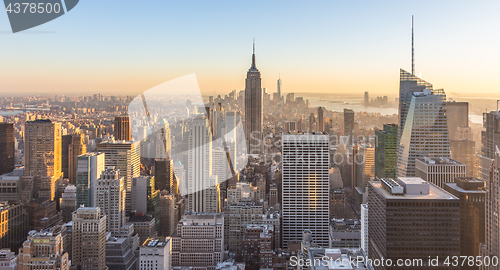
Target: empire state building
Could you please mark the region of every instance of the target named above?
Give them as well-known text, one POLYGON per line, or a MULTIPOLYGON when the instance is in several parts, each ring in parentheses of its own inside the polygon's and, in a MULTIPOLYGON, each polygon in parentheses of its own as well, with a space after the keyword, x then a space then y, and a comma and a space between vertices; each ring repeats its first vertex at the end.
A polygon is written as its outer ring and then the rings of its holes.
POLYGON ((255 57, 255 43, 253 47, 252 64, 247 73, 247 77, 245 81, 245 134, 247 142, 247 151, 251 154, 262 154, 264 147, 262 127, 263 117, 262 111, 263 103, 261 81, 260 71, 256 68, 255 57))

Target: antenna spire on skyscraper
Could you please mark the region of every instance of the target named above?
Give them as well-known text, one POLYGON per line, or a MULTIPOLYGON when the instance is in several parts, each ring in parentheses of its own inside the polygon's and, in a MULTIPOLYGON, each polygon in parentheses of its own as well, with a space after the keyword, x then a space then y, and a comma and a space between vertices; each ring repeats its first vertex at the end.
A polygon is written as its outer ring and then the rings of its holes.
POLYGON ((255 37, 253 40, 253 47, 252 62, 251 69, 254 70, 256 70, 255 57, 255 37))
POLYGON ((412 14, 412 75, 415 75, 415 66, 414 49, 414 17, 412 14))

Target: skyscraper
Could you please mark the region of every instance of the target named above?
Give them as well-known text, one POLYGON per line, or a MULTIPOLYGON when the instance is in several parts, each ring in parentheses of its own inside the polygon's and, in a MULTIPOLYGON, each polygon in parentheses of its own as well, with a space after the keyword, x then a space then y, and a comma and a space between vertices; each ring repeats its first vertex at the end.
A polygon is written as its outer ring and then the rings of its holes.
POLYGON ((97 181, 100 177, 105 168, 105 153, 87 153, 81 155, 77 157, 76 196, 77 196, 76 201, 77 201, 76 206, 77 208, 83 205, 89 207, 94 207, 94 191, 97 181))
POLYGON ((0 125, 0 175, 8 173, 13 171, 15 166, 14 152, 15 150, 15 144, 14 127, 12 123, 7 123, 1 122, 0 125))
MULTIPOLYGON (((446 113, 446 96, 443 89, 434 90, 426 88, 421 92, 414 91, 405 96, 400 97, 409 100, 409 107, 403 104, 399 104, 406 109, 400 108, 403 128, 400 127, 400 134, 398 148, 397 170, 396 175, 399 177, 408 177, 415 176, 415 159, 426 156, 433 157, 439 157, 450 158, 447 116, 446 113)), ((401 73, 401 83, 405 82, 417 84, 420 79, 402 70, 401 73), (407 77, 410 81, 404 81, 407 77)))
POLYGON ((111 141, 107 141, 100 143, 97 147, 97 151, 100 152, 105 153, 105 167, 115 167, 116 170, 119 170, 119 176, 124 178, 125 189, 127 193, 126 200, 126 208, 127 212, 130 212, 131 202, 131 184, 132 178, 140 176, 140 142, 128 141, 118 141, 115 140, 111 141))
POLYGON ((379 130, 375 131, 375 135, 377 139, 375 151, 375 176, 379 178, 395 178, 396 171, 397 157, 397 138, 398 126, 394 124, 384 124, 383 130, 379 130))
MULTIPOLYGON (((487 190, 485 204, 485 242, 481 244, 479 252, 481 257, 484 258, 488 256, 493 259, 493 256, 500 257, 500 217, 499 215, 500 209, 500 151, 497 145, 493 161, 489 173, 489 178, 486 184, 487 190)), ((479 269, 490 270, 496 270, 500 269, 500 265, 485 267, 484 265, 479 269)))
POLYGON ((187 209, 191 211, 200 212, 219 212, 219 199, 217 177, 212 177, 212 136, 209 125, 206 119, 194 119, 188 142, 188 181, 187 185, 188 205, 187 209))
POLYGON ((261 76, 259 71, 256 67, 255 58, 255 43, 254 45, 251 68, 247 71, 247 77, 245 81, 245 134, 247 142, 247 149, 249 154, 259 154, 263 153, 264 146, 262 133, 263 129, 263 105, 261 81, 261 76))
POLYGON ((155 185, 156 189, 161 190, 167 190, 168 194, 173 194, 176 189, 176 182, 174 178, 173 161, 172 159, 155 159, 154 163, 155 163, 154 173, 155 177, 155 185))
POLYGON ((105 263, 106 251, 106 215, 101 216, 101 210, 97 207, 80 207, 73 213, 72 224, 72 265, 76 265, 77 269, 98 270, 106 270, 107 268, 105 263))
POLYGON ((102 172, 101 177, 97 180, 95 188, 95 206, 100 208, 103 214, 107 216, 107 232, 120 232, 120 229, 124 226, 126 221, 125 216, 125 199, 124 178, 119 176, 119 171, 112 169, 107 169, 102 172))
POLYGON ((323 132, 324 132, 324 110, 322 106, 318 107, 318 114, 317 112, 318 118, 318 130, 316 131, 323 132))
POLYGON ((354 111, 351 109, 345 108, 344 111, 344 136, 347 136, 348 138, 348 144, 346 145, 351 145, 353 144, 354 128, 354 111))
POLYGON ((500 111, 492 111, 489 113, 483 113, 483 127, 484 129, 481 134, 481 152, 478 158, 478 178, 486 182, 489 182, 489 173, 492 162, 495 157, 495 153, 496 147, 500 146, 500 111))
POLYGON ((469 126, 469 106, 468 102, 446 102, 447 108, 448 122, 448 126, 450 141, 450 150, 451 158, 465 164, 466 166, 466 174, 469 178, 475 175, 476 155, 476 143, 473 139, 472 129, 469 126))
POLYGON ((369 106, 369 92, 365 92, 364 95, 364 106, 369 106))
POLYGON ((32 183, 35 193, 35 197, 46 197, 54 200, 56 184, 62 177, 61 166, 61 147, 62 143, 61 134, 61 124, 53 122, 47 119, 41 120, 29 121, 25 123, 25 164, 24 175, 27 176, 35 177, 32 183))
MULTIPOLYGON (((460 223, 459 200, 442 189, 417 177, 406 177, 395 180, 386 177, 380 181, 370 181, 369 188, 368 214, 369 218, 368 235, 369 235, 368 246, 370 259, 389 259, 394 262, 400 258, 409 259, 413 261, 422 260, 419 265, 411 265, 416 269, 436 269, 428 265, 429 257, 438 258, 441 267, 446 257, 460 256, 460 223)), ((373 267, 377 270, 383 270, 402 269, 394 264, 390 267, 380 264, 373 267)))
POLYGON ((121 140, 128 141, 132 140, 131 135, 130 118, 127 116, 116 116, 114 122, 114 136, 116 140, 121 140))
POLYGON ((281 102, 282 98, 282 90, 281 92, 282 82, 280 78, 277 81, 277 92, 278 100, 275 101, 280 102, 281 102))
POLYGON ((77 158, 80 155, 86 153, 86 146, 83 132, 74 134, 66 135, 62 136, 62 169, 64 177, 69 179, 70 184, 76 184, 77 158))
MULTIPOLYGON (((460 235, 461 239, 460 244, 460 256, 479 256, 479 251, 480 243, 484 243, 485 235, 485 196, 486 192, 485 187, 485 182, 479 180, 474 178, 465 177, 461 178, 455 178, 455 183, 446 183, 443 188, 460 200, 460 235)), ((463 265, 461 269, 478 269, 478 267, 472 267, 466 268, 463 265)))
POLYGON ((311 230, 316 243, 325 247, 329 244, 328 230, 329 222, 329 136, 325 134, 283 134, 282 139, 282 192, 283 226, 283 247, 286 248, 289 242, 293 240, 301 239, 304 230, 311 230))

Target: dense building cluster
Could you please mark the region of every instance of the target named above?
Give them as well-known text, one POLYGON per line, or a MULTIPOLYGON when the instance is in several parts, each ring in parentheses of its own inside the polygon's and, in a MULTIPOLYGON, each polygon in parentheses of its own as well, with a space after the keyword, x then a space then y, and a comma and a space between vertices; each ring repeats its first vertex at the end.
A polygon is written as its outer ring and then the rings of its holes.
MULTIPOLYGON (((370 263, 382 258, 395 261, 399 259, 422 260, 423 264, 412 269, 445 269, 448 258, 455 256, 487 257, 494 263, 500 255, 499 199, 500 177, 500 111, 484 112, 484 125, 480 140, 475 139, 469 120, 468 102, 448 102, 445 92, 412 73, 401 69, 397 116, 360 112, 347 108, 340 112, 321 107, 311 108, 309 101, 290 92, 284 97, 281 78, 277 83, 277 92, 271 95, 262 85, 254 51, 243 91, 231 91, 228 95, 179 102, 177 97, 154 98, 142 110, 130 110, 133 97, 103 96, 10 97, 1 100, 0 151, 0 269, 27 269, 144 270, 155 269, 198 270, 364 269, 402 269, 394 265, 370 263), (300 264, 321 260, 326 264, 304 266, 300 264), (437 268, 427 258, 436 256, 437 268)), ((371 100, 366 92, 364 106, 390 106, 387 96, 371 100)), ((486 267, 473 264, 460 269, 499 269, 492 265, 486 267)))

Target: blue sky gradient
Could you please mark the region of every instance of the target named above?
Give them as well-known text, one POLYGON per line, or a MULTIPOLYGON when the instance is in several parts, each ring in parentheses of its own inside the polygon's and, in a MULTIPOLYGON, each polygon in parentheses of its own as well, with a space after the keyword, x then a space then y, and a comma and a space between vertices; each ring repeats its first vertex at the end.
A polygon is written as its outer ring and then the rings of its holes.
POLYGON ((500 1, 475 2, 471 1, 200 1, 176 1, 154 0, 142 1, 82 0, 73 10, 58 19, 24 32, 12 34, 6 12, 0 12, 0 94, 21 93, 54 93, 79 94, 110 93, 135 95, 163 82, 191 73, 196 74, 203 93, 227 93, 234 89, 243 90, 246 72, 250 65, 253 37, 256 41, 257 66, 262 73, 263 85, 271 92, 276 91, 276 81, 280 73, 284 92, 361 93, 367 91, 376 94, 396 95, 398 90, 399 68, 411 69, 411 15, 415 15, 416 71, 421 71, 422 77, 448 92, 493 94, 500 92, 497 81, 499 74, 500 1))

